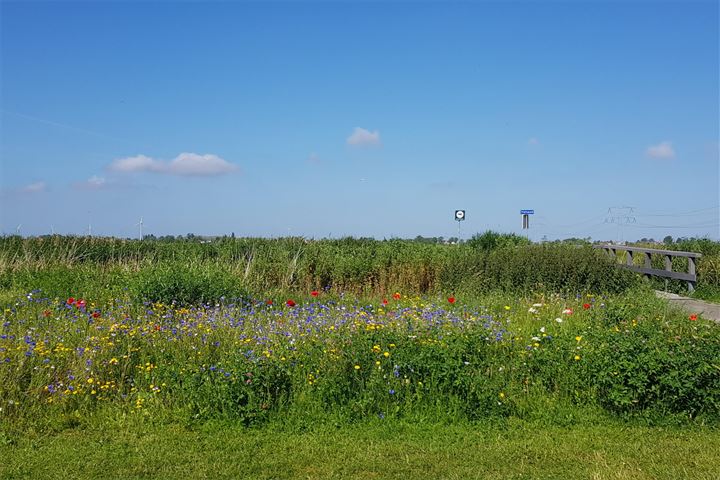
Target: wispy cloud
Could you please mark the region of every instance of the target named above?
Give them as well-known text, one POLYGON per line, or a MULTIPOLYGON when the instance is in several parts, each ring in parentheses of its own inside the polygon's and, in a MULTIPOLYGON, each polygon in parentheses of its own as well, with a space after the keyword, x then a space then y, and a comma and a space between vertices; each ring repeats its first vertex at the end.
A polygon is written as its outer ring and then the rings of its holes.
POLYGON ((381 143, 379 131, 376 130, 372 132, 368 130, 359 127, 355 127, 354 131, 347 139, 347 144, 356 147, 365 147, 380 146, 381 143))
POLYGON ((307 157, 307 161, 309 164, 318 165, 322 163, 322 161, 320 157, 317 153, 313 152, 307 157))
POLYGON ((646 153, 649 157, 656 158, 667 159, 675 157, 675 152, 670 141, 664 141, 656 145, 652 145, 647 148, 646 153))
POLYGON ((237 165, 231 163, 216 155, 209 154, 182 153, 170 161, 159 160, 143 155, 116 159, 108 167, 109 171, 122 173, 141 172, 148 172, 164 174, 188 176, 213 176, 231 173, 238 170, 237 165))
POLYGON ((118 140, 115 138, 101 133, 67 124, 48 120, 21 113, 11 111, 4 109, 0 109, 4 113, 12 115, 28 120, 59 128, 66 129, 102 138, 113 140, 118 140))
POLYGON ((75 188, 83 190, 98 190, 108 186, 107 180, 103 177, 93 175, 85 181, 75 183, 74 186, 75 188))
POLYGON ((47 191, 47 186, 46 182, 42 181, 38 181, 27 185, 19 189, 19 193, 29 193, 27 194, 43 192, 47 191))

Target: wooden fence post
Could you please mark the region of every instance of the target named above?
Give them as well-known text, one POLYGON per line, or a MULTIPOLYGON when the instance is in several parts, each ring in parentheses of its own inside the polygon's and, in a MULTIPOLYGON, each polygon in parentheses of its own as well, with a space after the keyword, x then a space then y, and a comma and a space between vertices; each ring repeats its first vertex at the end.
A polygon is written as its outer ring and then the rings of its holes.
MULTIPOLYGON (((688 273, 691 275, 695 276, 696 274, 696 269, 695 258, 691 257, 688 257, 688 273)), ((695 283, 697 282, 692 281, 688 281, 687 283, 689 292, 693 292, 695 288, 695 283)))

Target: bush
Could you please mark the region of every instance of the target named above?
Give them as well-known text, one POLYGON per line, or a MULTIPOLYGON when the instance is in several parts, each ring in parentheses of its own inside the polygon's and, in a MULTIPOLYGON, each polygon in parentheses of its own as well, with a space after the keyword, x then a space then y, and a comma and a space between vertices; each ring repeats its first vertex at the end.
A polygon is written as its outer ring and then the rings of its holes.
POLYGON ((720 364, 720 336, 717 331, 707 330, 691 335, 681 335, 654 321, 643 321, 633 324, 629 321, 612 333, 607 333, 592 339, 599 345, 592 353, 589 362, 593 370, 592 374, 597 384, 598 399, 604 408, 617 413, 636 413, 646 411, 653 411, 660 415, 682 413, 692 417, 702 414, 717 415, 720 410, 720 375, 716 367, 720 364))
POLYGON ((509 234, 496 232, 489 230, 481 234, 479 233, 474 235, 471 239, 467 241, 467 245, 474 249, 480 250, 485 252, 489 252, 501 248, 513 247, 529 245, 531 244, 530 240, 524 237, 511 233, 509 234))
POLYGON ((248 297, 247 293, 240 285, 239 279, 230 273, 217 267, 192 267, 177 263, 171 263, 149 267, 142 270, 137 274, 132 287, 133 292, 137 298, 168 304, 175 303, 182 305, 197 305, 205 303, 217 303, 224 299, 234 299, 248 297))

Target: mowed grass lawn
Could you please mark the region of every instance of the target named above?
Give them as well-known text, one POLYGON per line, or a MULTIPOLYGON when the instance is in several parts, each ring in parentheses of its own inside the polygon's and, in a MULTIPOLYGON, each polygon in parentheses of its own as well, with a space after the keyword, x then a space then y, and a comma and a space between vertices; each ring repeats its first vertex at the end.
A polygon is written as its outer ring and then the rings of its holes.
POLYGON ((659 427, 608 425, 562 427, 510 421, 504 425, 474 424, 431 425, 394 421, 374 421, 338 428, 320 428, 311 432, 298 433, 268 428, 249 429, 233 424, 207 424, 193 429, 177 425, 134 427, 118 429, 78 429, 46 436, 21 435, 18 439, 6 436, 0 449, 0 478, 252 478, 265 479, 300 478, 304 479, 349 478, 365 479, 388 478, 454 478, 667 479, 720 479, 720 433, 717 429, 702 427, 659 427))

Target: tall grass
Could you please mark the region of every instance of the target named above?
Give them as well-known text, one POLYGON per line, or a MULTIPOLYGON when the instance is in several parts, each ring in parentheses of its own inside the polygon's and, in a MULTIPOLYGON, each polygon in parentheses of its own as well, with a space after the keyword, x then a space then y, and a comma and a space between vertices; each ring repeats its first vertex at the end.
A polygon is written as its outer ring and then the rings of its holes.
POLYGON ((532 292, 620 292, 635 282, 634 277, 614 267, 610 260, 593 248, 562 245, 530 245, 525 239, 494 235, 479 236, 476 241, 458 245, 431 244, 401 240, 380 241, 371 239, 309 240, 298 238, 264 239, 251 238, 235 239, 226 238, 207 243, 184 241, 167 242, 57 236, 42 238, 7 237, 0 239, 0 288, 17 291, 40 288, 48 294, 62 296, 80 292, 102 292, 108 298, 126 292, 147 296, 149 300, 167 299, 176 293, 189 301, 212 300, 218 297, 273 291, 304 292, 323 290, 368 295, 388 295, 396 291, 430 294, 439 292, 477 294, 493 291, 532 292), (152 288, 153 282, 164 287, 152 288))

